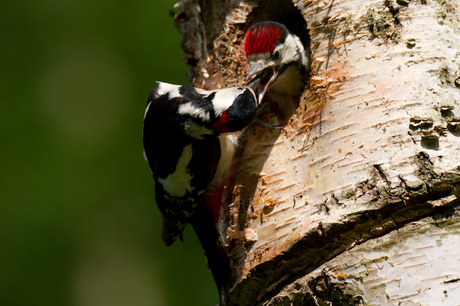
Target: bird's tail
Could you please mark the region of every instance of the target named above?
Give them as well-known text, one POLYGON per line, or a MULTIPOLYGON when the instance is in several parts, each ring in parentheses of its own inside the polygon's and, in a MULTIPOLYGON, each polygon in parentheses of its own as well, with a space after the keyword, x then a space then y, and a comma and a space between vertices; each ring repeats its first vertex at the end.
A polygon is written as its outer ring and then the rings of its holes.
POLYGON ((191 223, 198 237, 204 251, 208 266, 213 276, 219 291, 220 299, 220 305, 223 306, 227 305, 227 299, 230 282, 231 271, 230 260, 223 242, 216 225, 213 211, 206 205, 200 205, 197 212, 196 210, 190 222, 191 223))
POLYGON ((183 236, 182 232, 188 223, 182 224, 174 224, 169 221, 163 216, 162 217, 162 225, 161 238, 163 243, 168 247, 172 245, 176 240, 178 237, 182 242, 183 240, 183 236))

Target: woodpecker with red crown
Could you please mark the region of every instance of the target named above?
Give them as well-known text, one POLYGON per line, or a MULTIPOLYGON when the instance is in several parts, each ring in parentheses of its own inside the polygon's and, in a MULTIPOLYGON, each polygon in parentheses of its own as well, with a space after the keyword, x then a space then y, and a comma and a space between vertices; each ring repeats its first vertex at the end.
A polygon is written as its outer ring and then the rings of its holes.
POLYGON ((300 38, 289 31, 283 24, 272 21, 264 21, 252 25, 246 32, 244 44, 245 53, 248 61, 251 67, 247 77, 249 79, 255 75, 259 75, 261 79, 259 86, 259 100, 261 103, 265 93, 269 90, 283 95, 296 96, 300 95, 303 91, 308 80, 310 69, 309 53, 307 54, 309 47, 304 46, 300 38))
POLYGON ((223 188, 233 161, 236 139, 231 133, 242 129, 254 119, 259 104, 255 91, 258 86, 257 78, 244 86, 209 91, 198 88, 161 83, 153 89, 149 97, 144 117, 143 132, 144 155, 150 166, 155 183, 155 199, 162 216, 163 223, 161 237, 166 246, 171 246, 178 237, 182 240, 182 231, 190 223, 193 227, 205 252, 209 267, 218 286, 222 305, 226 305, 227 295, 231 271, 229 259, 217 228, 223 188))

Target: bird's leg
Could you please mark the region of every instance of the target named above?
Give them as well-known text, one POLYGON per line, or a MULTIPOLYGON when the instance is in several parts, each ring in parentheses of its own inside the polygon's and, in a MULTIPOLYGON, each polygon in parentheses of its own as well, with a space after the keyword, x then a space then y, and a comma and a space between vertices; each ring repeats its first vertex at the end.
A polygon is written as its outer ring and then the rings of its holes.
POLYGON ((264 127, 271 129, 279 130, 282 129, 282 126, 275 126, 261 119, 261 117, 264 113, 269 112, 271 111, 272 107, 273 106, 277 108, 278 104, 274 101, 268 101, 263 104, 259 109, 256 114, 254 119, 253 122, 258 124, 264 127))

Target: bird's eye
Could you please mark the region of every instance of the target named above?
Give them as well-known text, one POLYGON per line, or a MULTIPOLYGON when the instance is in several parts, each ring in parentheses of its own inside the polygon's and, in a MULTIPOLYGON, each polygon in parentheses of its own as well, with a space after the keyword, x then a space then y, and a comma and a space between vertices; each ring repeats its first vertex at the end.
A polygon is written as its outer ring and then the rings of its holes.
POLYGON ((280 52, 277 50, 273 52, 271 56, 273 60, 276 60, 280 58, 280 52))
POLYGON ((244 88, 240 87, 239 88, 238 86, 237 91, 240 92, 244 90, 244 88))

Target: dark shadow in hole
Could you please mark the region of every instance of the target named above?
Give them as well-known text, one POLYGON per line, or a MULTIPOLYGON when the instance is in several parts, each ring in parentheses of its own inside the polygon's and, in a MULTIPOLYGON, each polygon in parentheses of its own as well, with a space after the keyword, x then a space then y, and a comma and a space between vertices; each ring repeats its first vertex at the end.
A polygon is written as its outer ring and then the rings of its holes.
POLYGON ((415 123, 411 122, 409 126, 409 129, 413 131, 419 130, 424 130, 431 129, 433 126, 433 122, 429 121, 431 122, 419 122, 415 123))
POLYGON ((457 137, 459 137, 460 135, 460 130, 458 129, 448 129, 452 134, 453 135, 457 137))
POLYGON ((442 117, 454 117, 455 115, 452 110, 448 109, 449 110, 441 110, 440 112, 442 117))
POLYGON ((422 136, 421 142, 421 146, 426 149, 434 150, 438 150, 439 148, 439 138, 437 137, 424 137, 422 136))

